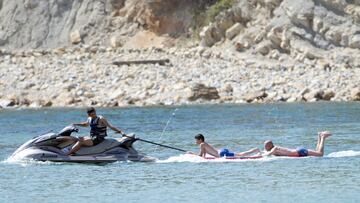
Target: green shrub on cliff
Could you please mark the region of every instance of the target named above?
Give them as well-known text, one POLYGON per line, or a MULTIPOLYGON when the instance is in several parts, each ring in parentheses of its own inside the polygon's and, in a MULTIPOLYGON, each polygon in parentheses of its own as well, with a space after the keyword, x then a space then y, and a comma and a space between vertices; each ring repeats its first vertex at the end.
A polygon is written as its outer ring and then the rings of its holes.
POLYGON ((216 16, 220 14, 221 12, 230 8, 231 8, 236 0, 215 0, 211 1, 207 1, 207 4, 203 4, 196 8, 195 8, 194 12, 194 16, 193 27, 192 25, 194 37, 198 38, 200 32, 202 28, 203 27, 214 21, 216 16))
POLYGON ((213 21, 217 15, 221 13, 223 11, 232 7, 234 3, 235 0, 219 0, 218 2, 211 6, 209 8, 206 12, 207 16, 206 14, 205 24, 206 22, 207 24, 213 21))

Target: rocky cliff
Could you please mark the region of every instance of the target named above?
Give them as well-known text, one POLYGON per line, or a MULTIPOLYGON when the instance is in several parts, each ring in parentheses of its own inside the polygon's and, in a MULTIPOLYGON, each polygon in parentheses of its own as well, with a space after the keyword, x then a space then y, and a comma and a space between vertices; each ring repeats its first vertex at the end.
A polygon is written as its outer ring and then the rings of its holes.
POLYGON ((343 101, 360 101, 360 96, 360 37, 360 1, 356 0, 158 0, 110 0, 106 1, 54 0, 45 1, 35 0, 0 0, 0 107, 15 106, 89 106, 166 105, 211 102, 215 103, 274 102, 309 102, 322 100, 343 101), (118 60, 138 60, 169 59, 170 63, 162 64, 140 64, 116 66, 110 62, 118 60))
MULTIPOLYGON (((212 5, 225 0, 184 0, 180 1, 166 0, 90 0, 86 1, 70 0, 54 0, 50 1, 30 0, 0 0, 0 46, 11 49, 16 48, 54 48, 78 43, 92 45, 110 45, 112 41, 125 41, 139 32, 145 30, 153 32, 157 35, 164 35, 172 37, 189 36, 191 29, 194 25, 194 14, 205 11, 212 5)), ((338 48, 347 48, 358 49, 360 45, 360 1, 334 0, 301 0, 297 1, 287 0, 232 0, 233 7, 223 11, 200 32, 201 45, 208 46, 218 45, 230 40, 238 51, 245 51, 250 49, 254 52, 264 55, 270 54, 275 56, 283 53, 294 54, 299 58, 304 57, 312 59, 324 57, 324 52, 338 48)))
POLYGON ((262 56, 280 61, 284 64, 298 62, 308 65, 326 67, 360 67, 360 62, 358 59, 360 44, 360 1, 332 0, 275 0, 255 1, 237 1, 231 9, 225 11, 216 17, 216 20, 202 30, 201 35, 201 45, 209 47, 224 47, 228 49, 236 50, 245 54, 262 56))
POLYGON ((159 35, 166 34, 173 36, 178 36, 186 32, 192 21, 192 16, 193 8, 199 4, 203 4, 207 1, 195 0, 184 0, 180 1, 164 0, 88 0, 84 1, 80 0, 51 0, 47 1, 35 0, 0 0, 0 46, 10 49, 20 49, 39 48, 43 49, 67 46, 73 44, 106 45, 120 43, 133 36, 138 32, 144 30, 149 30, 159 35))

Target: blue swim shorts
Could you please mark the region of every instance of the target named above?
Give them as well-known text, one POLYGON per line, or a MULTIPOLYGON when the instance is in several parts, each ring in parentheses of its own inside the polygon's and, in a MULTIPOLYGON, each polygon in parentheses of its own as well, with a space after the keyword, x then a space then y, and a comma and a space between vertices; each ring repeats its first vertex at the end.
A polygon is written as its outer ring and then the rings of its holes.
POLYGON ((221 149, 219 153, 220 157, 225 157, 223 156, 229 157, 233 157, 236 155, 232 152, 231 152, 227 149, 221 149))
POLYGON ((308 150, 305 148, 297 148, 297 150, 299 157, 304 157, 308 156, 308 150))

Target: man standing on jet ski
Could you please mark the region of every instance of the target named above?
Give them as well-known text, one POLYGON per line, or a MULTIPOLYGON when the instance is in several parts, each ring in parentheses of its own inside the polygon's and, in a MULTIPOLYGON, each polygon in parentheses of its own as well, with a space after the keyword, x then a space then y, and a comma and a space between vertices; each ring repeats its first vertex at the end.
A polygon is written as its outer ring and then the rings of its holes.
POLYGON ((94 146, 100 143, 105 140, 105 138, 107 135, 107 127, 108 127, 113 130, 117 133, 124 134, 121 130, 113 126, 102 116, 98 115, 97 117, 95 108, 91 107, 87 109, 88 118, 87 121, 80 123, 75 123, 71 125, 85 127, 90 126, 90 137, 80 137, 78 141, 77 142, 68 153, 68 155, 71 155, 78 151, 81 147, 85 146, 87 147, 94 146))

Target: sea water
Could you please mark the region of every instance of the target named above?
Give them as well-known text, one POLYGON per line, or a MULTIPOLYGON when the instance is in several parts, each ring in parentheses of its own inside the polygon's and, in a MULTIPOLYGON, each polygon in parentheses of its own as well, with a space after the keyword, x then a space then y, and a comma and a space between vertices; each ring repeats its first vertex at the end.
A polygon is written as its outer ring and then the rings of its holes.
MULTIPOLYGON (((58 131, 69 124, 86 120, 85 109, 26 109, 0 110, 1 131, 0 138, 0 202, 177 202, 356 202, 360 202, 360 103, 323 103, 301 104, 217 105, 140 108, 108 108, 98 109, 98 114, 105 116, 110 123, 129 133, 133 132, 140 138, 195 152, 199 151, 193 136, 201 132, 208 142, 218 148, 225 147, 236 152, 255 147, 262 148, 263 141, 270 139, 276 144, 289 147, 300 147, 315 148, 317 140, 317 132, 324 130, 332 131, 334 135, 326 140, 325 156, 321 158, 292 158, 272 157, 255 160, 207 160, 170 149, 159 147, 138 141, 134 146, 137 150, 159 159, 152 163, 118 162, 104 165, 88 164, 74 164, 13 160, 9 157, 21 144, 33 137, 51 130, 58 131), (166 132, 162 131, 168 122, 166 132)), ((87 135, 89 129, 81 128, 77 136, 87 135)), ((120 135, 109 132, 109 136, 116 137, 120 135)))

